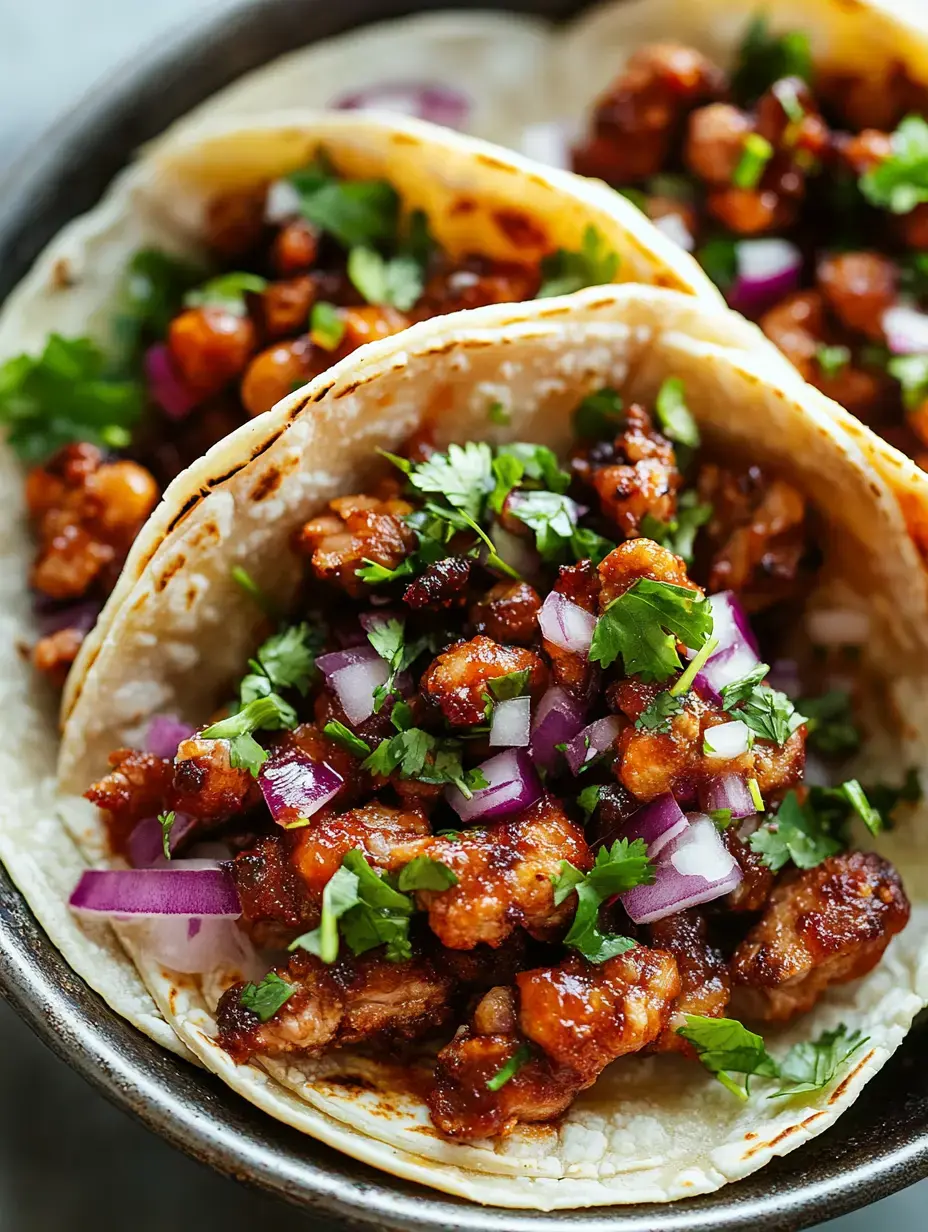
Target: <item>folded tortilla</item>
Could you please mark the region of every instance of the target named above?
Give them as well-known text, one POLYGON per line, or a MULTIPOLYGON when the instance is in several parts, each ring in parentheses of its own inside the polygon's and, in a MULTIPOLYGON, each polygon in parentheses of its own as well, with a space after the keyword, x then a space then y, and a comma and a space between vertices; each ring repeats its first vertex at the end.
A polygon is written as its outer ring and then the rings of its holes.
MULTIPOLYGON (((811 501, 821 519, 824 560, 810 604, 865 612, 871 631, 863 650, 863 678, 874 682, 860 773, 898 782, 910 765, 923 770, 928 752, 928 579, 895 494, 830 410, 783 381, 766 359, 726 345, 731 318, 710 305, 669 291, 628 286, 590 289, 574 296, 520 307, 497 306, 426 322, 356 353, 209 452, 192 470, 156 541, 136 544, 96 653, 72 687, 59 767, 63 793, 82 791, 117 745, 138 743, 152 715, 168 711, 200 723, 227 697, 255 643, 254 608, 230 576, 242 564, 266 593, 284 608, 294 596, 300 565, 282 549, 290 533, 337 495, 360 490, 379 468, 376 449, 396 450, 428 418, 439 444, 474 439, 535 441, 563 451, 571 440, 571 414, 581 397, 606 385, 649 404, 666 376, 682 378, 689 406, 707 443, 782 473, 811 501), (500 401, 511 417, 506 427, 488 424, 487 407, 500 401)), ((386 1171, 472 1200, 517 1208, 550 1209, 669 1200, 713 1191, 828 1128, 890 1057, 928 997, 928 828, 917 814, 878 844, 902 868, 913 919, 868 977, 831 990, 808 1016, 768 1038, 775 1053, 843 1023, 869 1037, 848 1068, 824 1089, 779 1102, 757 1089, 743 1105, 699 1066, 675 1057, 626 1056, 606 1071, 555 1124, 522 1126, 502 1141, 451 1143, 434 1129, 407 1071, 342 1049, 317 1059, 234 1064, 215 1042, 217 997, 240 974, 226 969, 202 979, 172 975, 135 948, 139 969, 159 1008, 188 1048, 239 1093, 269 1114, 386 1171)), ((103 859, 103 828, 89 804, 66 796, 62 805, 91 858, 103 859)), ((922 476, 916 499, 928 510, 928 477, 922 476)))

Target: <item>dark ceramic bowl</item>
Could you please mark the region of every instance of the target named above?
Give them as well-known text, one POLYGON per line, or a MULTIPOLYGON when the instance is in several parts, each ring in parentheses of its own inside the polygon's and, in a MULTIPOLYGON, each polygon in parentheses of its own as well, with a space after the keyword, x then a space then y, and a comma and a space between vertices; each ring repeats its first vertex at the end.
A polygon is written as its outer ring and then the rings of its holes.
MULTIPOLYGON (((887 1068, 832 1130, 746 1180, 708 1196, 672 1204, 537 1214, 479 1207, 400 1181, 356 1163, 262 1115, 213 1078, 162 1051, 119 1018, 71 972, 37 924, 15 888, 0 869, 0 991, 57 1053, 107 1096, 177 1146, 228 1175, 245 1180, 341 1225, 382 1229, 458 1229, 462 1232, 533 1232, 567 1226, 579 1232, 714 1232, 799 1229, 874 1201, 928 1175, 928 1068, 921 1061, 928 1043, 928 1023, 916 1028, 887 1068)), ((363 24, 424 9, 456 7, 451 3, 417 4, 409 0, 251 0, 235 11, 201 18, 113 78, 47 134, 38 147, 8 173, 0 195, 0 302, 20 279, 46 242, 72 217, 92 206, 135 148, 218 89, 283 52, 363 24)), ((503 6, 563 21, 584 6, 572 0, 513 1, 503 6)))

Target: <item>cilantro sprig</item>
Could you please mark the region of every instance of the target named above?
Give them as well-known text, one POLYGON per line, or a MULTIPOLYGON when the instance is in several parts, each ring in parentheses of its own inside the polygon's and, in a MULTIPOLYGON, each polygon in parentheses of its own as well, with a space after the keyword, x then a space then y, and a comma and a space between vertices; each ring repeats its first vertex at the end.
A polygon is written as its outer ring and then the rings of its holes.
POLYGON ((887 209, 896 214, 908 213, 921 203, 928 202, 928 122, 921 116, 913 114, 903 119, 891 137, 892 154, 860 177, 859 185, 863 194, 872 205, 887 209))
POLYGON ((643 839, 614 841, 611 848, 603 847, 598 851, 592 869, 586 874, 567 861, 561 861, 560 872, 552 878, 555 906, 560 905, 574 891, 577 895, 577 906, 572 926, 564 940, 567 945, 576 949, 590 961, 597 964, 625 952, 637 943, 627 937, 602 933, 598 926, 599 910, 603 902, 638 885, 651 883, 655 876, 643 839))
POLYGON ((395 239, 398 227, 400 206, 398 194, 391 184, 383 180, 341 180, 325 155, 321 151, 313 163, 291 174, 288 179, 299 195, 301 215, 321 230, 331 235, 347 249, 359 246, 375 247, 395 239))
POLYGON ((258 984, 249 982, 243 987, 239 999, 240 1006, 256 1014, 262 1023, 269 1021, 283 1006, 296 990, 295 986, 282 979, 276 972, 270 971, 258 984))
POLYGON ((678 640, 691 649, 699 651, 711 635, 713 622, 712 609, 700 592, 646 578, 639 578, 632 586, 610 604, 597 621, 589 654, 590 660, 608 667, 621 656, 626 675, 640 675, 644 681, 664 681, 681 669, 681 665, 676 646, 678 640))
POLYGON ((536 298, 545 298, 571 294, 584 288, 613 282, 618 272, 620 261, 618 254, 608 248, 605 238, 594 225, 588 224, 584 230, 579 251, 571 251, 562 248, 543 258, 541 264, 542 283, 536 298))

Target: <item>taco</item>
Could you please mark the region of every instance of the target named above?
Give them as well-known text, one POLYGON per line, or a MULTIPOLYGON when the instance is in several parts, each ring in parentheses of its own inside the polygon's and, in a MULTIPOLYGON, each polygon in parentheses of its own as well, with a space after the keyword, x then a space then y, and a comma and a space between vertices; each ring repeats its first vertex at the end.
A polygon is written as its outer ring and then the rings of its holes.
POLYGON ((119 179, 99 207, 61 233, 6 304, 0 325, 0 419, 27 473, 24 494, 39 546, 30 574, 41 638, 33 653, 35 665, 60 685, 119 573, 130 545, 167 484, 208 447, 367 340, 398 332, 413 321, 481 304, 532 299, 612 280, 643 280, 708 295, 716 293, 695 265, 688 266, 626 203, 566 175, 548 172, 477 141, 414 121, 305 112, 233 125, 203 125, 159 146, 119 179))
POLYGON ((587 132, 572 151, 573 169, 601 178, 627 195, 696 258, 733 306, 756 322, 805 378, 922 465, 928 460, 928 31, 914 9, 898 16, 879 4, 847 4, 834 0, 770 5, 734 0, 687 5, 671 0, 642 0, 601 9, 573 34, 565 73, 572 91, 572 111, 588 113, 587 132), (586 83, 612 80, 592 107, 580 97, 586 83))
POLYGON ((928 995, 925 959, 926 860, 918 807, 928 732, 925 683, 928 580, 895 495, 835 419, 766 362, 725 346, 728 314, 673 291, 595 288, 546 304, 486 307, 368 345, 217 446, 193 467, 158 538, 135 544, 102 639, 71 681, 59 770, 69 823, 98 867, 82 875, 69 901, 80 916, 113 921, 165 1018, 200 1061, 267 1113, 391 1173, 489 1204, 542 1209, 667 1200, 717 1189, 827 1128, 892 1054, 928 995))

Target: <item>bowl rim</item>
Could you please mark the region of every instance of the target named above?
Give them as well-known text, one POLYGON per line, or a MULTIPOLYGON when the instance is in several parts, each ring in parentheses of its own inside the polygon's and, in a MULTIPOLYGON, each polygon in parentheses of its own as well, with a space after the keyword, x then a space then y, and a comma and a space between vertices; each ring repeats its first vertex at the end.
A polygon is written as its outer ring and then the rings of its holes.
MULTIPOLYGON (((856 1209, 928 1176, 928 1115, 897 1140, 869 1141, 845 1171, 840 1148, 814 1179, 803 1173, 800 1151, 710 1195, 673 1203, 544 1213, 479 1206, 376 1171, 273 1121, 215 1079, 162 1050, 117 1016, 73 973, 42 930, 6 872, 0 866, 0 993, 44 1042, 112 1102, 180 1149, 223 1173, 346 1226, 424 1232, 450 1226, 465 1232, 533 1232, 547 1224, 568 1222, 588 1232, 684 1232, 789 1232, 856 1209)), ((352 27, 428 9, 470 8, 466 2, 422 5, 405 0, 342 0, 336 14, 320 0, 241 0, 230 7, 208 9, 162 37, 158 49, 143 48, 90 90, 64 118, 55 122, 9 165, 0 192, 0 303, 64 221, 90 207, 137 146, 226 84, 284 51, 352 27), (276 48, 266 51, 266 35, 273 26, 276 48), (67 203, 60 203, 59 184, 69 183, 67 203)), ((488 0, 485 7, 537 13, 555 20, 586 6, 573 0, 504 0, 500 5, 488 0)))

